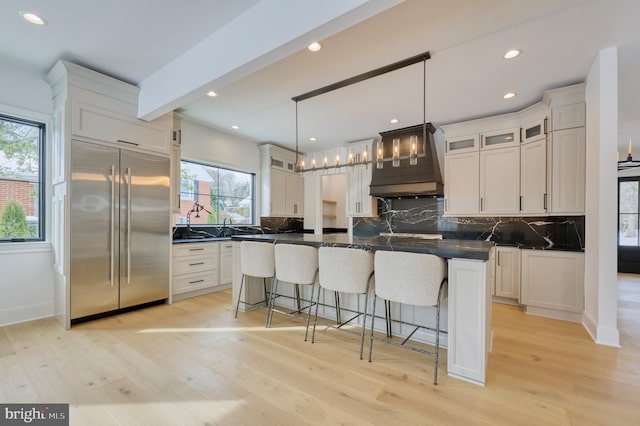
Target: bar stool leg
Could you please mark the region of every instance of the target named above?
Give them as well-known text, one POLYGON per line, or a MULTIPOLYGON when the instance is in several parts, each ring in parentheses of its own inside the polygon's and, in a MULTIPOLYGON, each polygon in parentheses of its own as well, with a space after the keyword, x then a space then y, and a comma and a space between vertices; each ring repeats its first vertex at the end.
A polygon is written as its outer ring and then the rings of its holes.
POLYGON ((342 323, 341 316, 340 296, 338 291, 335 291, 334 294, 335 299, 336 315, 336 324, 340 325, 342 323))
POLYGON ((270 300, 268 308, 267 318, 265 327, 268 328, 271 326, 271 322, 275 300, 277 294, 278 280, 274 279, 273 287, 270 296, 270 300))
MULTIPOLYGON (((310 299, 310 303, 308 309, 306 325, 305 337, 304 339, 305 343, 307 341, 309 325, 310 323, 310 318, 312 314, 311 311, 313 304, 313 299, 315 287, 315 285, 311 285, 312 291, 310 299)), ((316 306, 316 315, 317 313, 317 304, 316 306)), ((315 321, 314 319, 314 323, 315 325, 315 321)))
POLYGON ((368 284, 367 287, 367 291, 364 296, 365 298, 364 309, 362 321, 361 339, 360 356, 360 360, 364 359, 363 358, 363 354, 364 340, 366 325, 366 316, 368 300, 368 284))
POLYGON ((267 295, 268 293, 267 291, 266 278, 263 278, 264 296, 264 302, 266 307, 268 307, 269 302, 268 301, 267 295))
POLYGON ((374 336, 374 326, 376 314, 375 315, 376 302, 377 298, 375 294, 374 293, 373 299, 372 316, 372 320, 370 338, 369 360, 370 363, 372 360, 372 355, 374 336))
POLYGON ((238 296, 236 307, 235 314, 234 318, 237 318, 237 316, 239 308, 240 300, 242 292, 244 282, 245 278, 245 274, 243 274, 241 278, 241 283, 239 291, 238 296))
POLYGON ((320 294, 322 292, 322 288, 319 286, 316 302, 316 306, 314 320, 312 336, 312 343, 316 342, 315 341, 315 332, 317 323, 318 313, 320 294))

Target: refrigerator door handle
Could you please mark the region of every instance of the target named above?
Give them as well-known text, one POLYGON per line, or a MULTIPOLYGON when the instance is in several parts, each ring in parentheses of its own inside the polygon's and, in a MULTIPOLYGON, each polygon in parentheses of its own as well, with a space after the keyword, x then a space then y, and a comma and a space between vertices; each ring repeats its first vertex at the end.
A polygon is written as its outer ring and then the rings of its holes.
POLYGON ((110 286, 113 287, 114 285, 114 277, 115 273, 114 269, 115 263, 115 207, 116 203, 115 202, 116 186, 115 165, 111 165, 111 194, 110 219, 111 223, 110 246, 110 269, 109 273, 110 279, 110 286))
POLYGON ((130 284, 131 280, 131 168, 127 168, 127 248, 126 246, 127 254, 127 284, 130 284))

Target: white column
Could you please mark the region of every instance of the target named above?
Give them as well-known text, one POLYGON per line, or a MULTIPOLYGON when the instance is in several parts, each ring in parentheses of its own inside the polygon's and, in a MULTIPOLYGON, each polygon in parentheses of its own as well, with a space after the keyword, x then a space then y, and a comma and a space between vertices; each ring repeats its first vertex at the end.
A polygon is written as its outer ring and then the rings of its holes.
POLYGON ((587 77, 586 92, 586 166, 585 235, 586 244, 585 257, 585 310, 583 316, 583 324, 594 340, 600 344, 619 347, 619 333, 617 327, 617 178, 616 162, 618 115, 618 70, 617 46, 600 51, 587 77))

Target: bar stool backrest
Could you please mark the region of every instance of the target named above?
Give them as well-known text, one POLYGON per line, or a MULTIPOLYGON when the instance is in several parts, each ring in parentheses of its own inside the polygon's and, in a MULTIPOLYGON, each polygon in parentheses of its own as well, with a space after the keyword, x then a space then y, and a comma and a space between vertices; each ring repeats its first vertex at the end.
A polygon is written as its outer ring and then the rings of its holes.
POLYGON ((298 284, 313 284, 315 279, 318 268, 318 256, 316 247, 293 244, 279 244, 275 243, 275 254, 276 276, 277 280, 298 284))
POLYGON ((360 249, 336 247, 320 247, 318 252, 319 262, 319 283, 324 289, 349 293, 364 293, 367 288, 367 283, 374 267, 374 260, 373 253, 360 249))
POLYGON ((446 263, 443 258, 429 254, 404 252, 376 251, 374 264, 375 270, 375 294, 383 299, 399 303, 417 306, 436 306, 441 282, 446 276, 446 263))
POLYGON ((265 278, 269 278, 275 276, 275 264, 274 243, 242 241, 240 246, 241 252, 241 269, 243 274, 248 276, 265 278))

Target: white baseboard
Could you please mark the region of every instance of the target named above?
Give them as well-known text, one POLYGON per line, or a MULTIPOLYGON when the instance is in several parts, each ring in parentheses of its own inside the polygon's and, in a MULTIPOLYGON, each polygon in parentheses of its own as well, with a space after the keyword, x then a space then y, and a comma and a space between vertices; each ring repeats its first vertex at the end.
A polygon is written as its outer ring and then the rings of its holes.
POLYGON ((53 306, 53 302, 47 302, 47 303, 28 305, 5 309, 0 309, 0 326, 4 326, 14 324, 21 323, 38 319, 52 317, 54 311, 53 306))
POLYGON ((571 312, 545 308, 530 306, 525 306, 525 312, 529 314, 567 321, 581 323, 582 321, 582 314, 580 313, 571 312))

